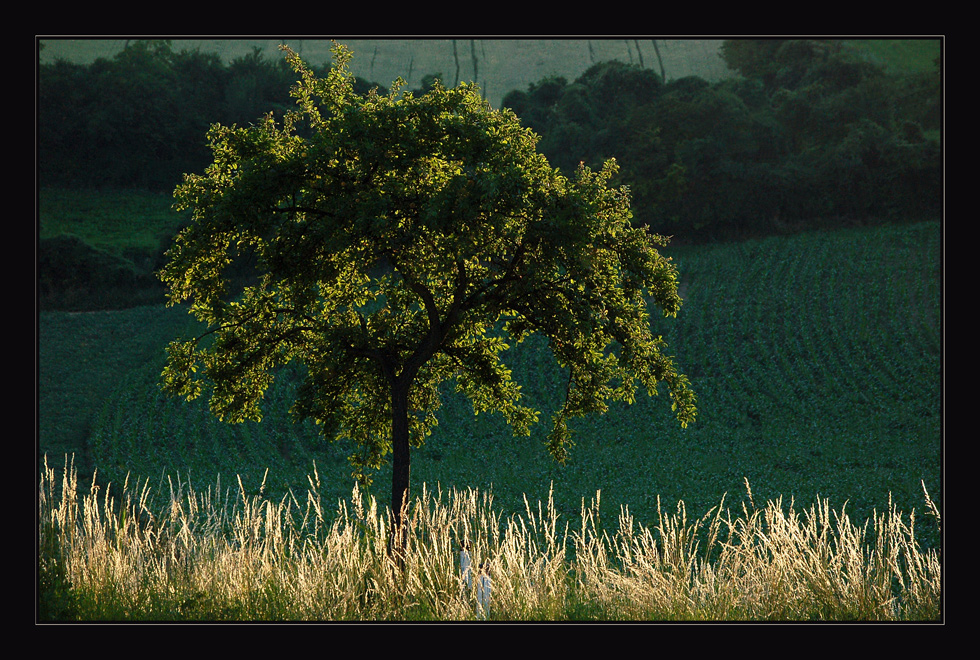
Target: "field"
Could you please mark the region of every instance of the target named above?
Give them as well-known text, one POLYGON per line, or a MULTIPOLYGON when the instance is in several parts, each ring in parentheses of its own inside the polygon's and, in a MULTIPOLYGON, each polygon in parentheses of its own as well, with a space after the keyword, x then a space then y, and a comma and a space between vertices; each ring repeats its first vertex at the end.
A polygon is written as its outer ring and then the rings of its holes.
MULTIPOLYGON (((614 407, 607 415, 577 424, 572 460, 565 468, 552 462, 543 448, 545 424, 529 438, 513 438, 503 421, 493 416, 474 417, 469 404, 447 393, 436 433, 413 458, 413 484, 490 492, 504 512, 521 511, 525 496, 534 503, 552 497, 561 516, 577 516, 582 500, 601 490, 603 511, 613 514, 624 504, 644 524, 656 519, 657 503, 684 500, 692 512, 705 512, 727 494, 743 493, 746 479, 760 501, 782 497, 806 504, 821 498, 863 520, 893 501, 903 512, 922 508, 922 485, 941 504, 942 393, 941 226, 926 224, 812 233, 713 246, 670 250, 681 271, 685 305, 677 319, 663 325, 663 333, 698 393, 700 419, 689 429, 677 428, 665 400, 640 398, 635 405, 614 407)), ((212 420, 204 402, 189 403, 164 397, 157 386, 165 343, 174 336, 194 330, 184 310, 153 306, 113 312, 40 314, 40 451, 54 459, 74 451, 85 477, 96 467, 100 483, 119 483, 129 475, 155 481, 177 475, 202 483, 239 476, 248 493, 279 497, 290 489, 303 490, 314 468, 321 477, 320 495, 328 502, 348 497, 352 487, 346 445, 324 441, 311 426, 293 423, 287 413, 291 383, 285 372, 266 403, 262 423, 227 426, 212 420)), ((529 400, 549 418, 562 377, 542 346, 530 341, 511 351, 510 360, 529 400)), ((384 505, 388 472, 376 475, 376 495, 384 505)))
POLYGON ((97 191, 53 189, 45 189, 38 199, 38 238, 43 239, 65 234, 75 235, 93 247, 107 251, 124 258, 131 258, 139 254, 145 259, 171 240, 179 221, 172 209, 173 201, 171 194, 150 194, 140 191, 117 191, 108 197, 97 191))

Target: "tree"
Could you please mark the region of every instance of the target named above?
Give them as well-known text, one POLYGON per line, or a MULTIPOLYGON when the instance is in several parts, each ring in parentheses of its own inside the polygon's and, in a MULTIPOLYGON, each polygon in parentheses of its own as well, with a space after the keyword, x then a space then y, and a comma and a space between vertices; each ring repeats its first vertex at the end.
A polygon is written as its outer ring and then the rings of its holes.
POLYGON ((596 172, 582 166, 572 181, 551 167, 536 150, 536 136, 509 111, 493 111, 471 84, 448 89, 437 83, 423 96, 400 92, 401 80, 386 94, 353 92, 348 50, 337 45, 334 66, 320 79, 287 47, 285 56, 301 79, 292 91, 298 106, 278 123, 271 114, 258 124, 244 128, 215 125, 208 133, 215 160, 203 174, 188 174, 175 192, 176 208, 192 210, 192 221, 176 238, 161 274, 172 305, 188 301, 190 311, 209 326, 204 336, 171 343, 163 376, 168 391, 193 399, 210 383, 211 412, 229 422, 261 418, 260 401, 281 366, 293 361, 302 366, 302 381, 292 410, 297 417, 315 419, 327 437, 351 439, 356 447, 350 461, 363 480, 392 457, 392 528, 399 530, 410 487, 410 449, 421 446, 436 424, 441 384, 449 380, 472 401, 475 412, 498 411, 518 434, 527 434, 540 413, 521 404, 521 392, 501 358, 509 344, 541 332, 569 379, 564 403, 555 415, 547 446, 556 460, 565 461, 570 444, 569 418, 605 411, 610 400, 632 401, 640 384, 652 395, 665 383, 682 426, 695 419, 695 396, 650 326, 650 303, 671 317, 680 309, 675 266, 657 251, 667 240, 630 225, 629 191, 608 186, 615 162, 596 172), (230 289, 225 272, 239 256, 254 259, 255 279, 238 294, 230 289))

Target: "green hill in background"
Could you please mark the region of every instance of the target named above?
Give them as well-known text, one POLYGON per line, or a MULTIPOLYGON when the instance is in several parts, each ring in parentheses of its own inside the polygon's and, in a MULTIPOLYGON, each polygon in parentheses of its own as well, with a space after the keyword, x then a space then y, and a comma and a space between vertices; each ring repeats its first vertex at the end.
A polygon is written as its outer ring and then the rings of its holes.
MULTIPOLYGON (((681 272, 685 304, 676 320, 658 326, 698 394, 699 421, 687 429, 678 429, 663 401, 641 396, 634 406, 615 406, 608 414, 576 424, 572 461, 564 468, 551 461, 543 445, 547 424, 537 426, 531 438, 514 438, 498 415, 474 416, 470 404, 449 393, 433 435, 413 461, 413 479, 420 485, 492 490, 500 507, 520 508, 524 492, 531 501, 546 499, 551 483, 563 514, 577 513, 582 498, 600 491, 613 516, 619 505, 628 505, 639 521, 655 517, 659 496, 668 507, 683 498, 694 516, 705 512, 726 493, 743 493, 746 478, 759 500, 782 497, 804 504, 825 496, 861 521, 893 500, 901 510, 922 509, 922 482, 937 503, 942 501, 941 469, 942 426, 941 227, 939 222, 824 232, 670 250, 681 272)), ((40 315, 40 451, 56 457, 73 450, 88 469, 97 468, 100 482, 121 482, 129 474, 157 480, 162 474, 192 475, 198 485, 241 475, 246 488, 258 488, 268 467, 267 493, 302 492, 315 463, 323 482, 325 502, 348 496, 352 485, 346 443, 325 443, 310 425, 293 423, 287 414, 293 384, 287 376, 269 393, 262 422, 230 426, 213 420, 204 401, 189 403, 164 397, 158 387, 164 345, 177 334, 192 332, 184 310, 151 306, 113 312, 48 312, 40 315)), ((563 378, 544 346, 530 340, 511 351, 511 366, 529 401, 548 417, 560 400, 563 378)), ((376 477, 380 485, 391 477, 384 471, 376 477)))

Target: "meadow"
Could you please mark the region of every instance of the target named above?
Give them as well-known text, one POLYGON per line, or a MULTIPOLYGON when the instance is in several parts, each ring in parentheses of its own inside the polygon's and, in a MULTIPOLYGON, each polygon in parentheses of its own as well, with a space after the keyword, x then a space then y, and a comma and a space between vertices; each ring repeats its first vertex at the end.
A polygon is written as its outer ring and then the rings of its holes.
MULTIPOLYGON (((205 404, 165 398, 157 387, 166 341, 195 329, 185 311, 156 305, 92 313, 42 312, 39 316, 39 468, 43 540, 59 559, 45 569, 49 614, 64 602, 68 618, 455 619, 473 615, 460 604, 452 543, 471 533, 483 552, 510 568, 495 588, 496 618, 575 619, 936 619, 941 614, 939 596, 942 494, 942 234, 939 222, 826 231, 667 250, 680 268, 685 304, 677 319, 656 322, 699 397, 699 421, 686 429, 677 428, 665 397, 646 398, 577 424, 571 463, 557 466, 544 451, 545 424, 529 438, 513 438, 500 418, 480 415, 448 391, 434 436, 413 457, 413 485, 420 517, 443 520, 416 541, 429 548, 409 583, 390 583, 377 550, 384 517, 350 511, 384 511, 390 472, 380 471, 373 487, 355 492, 344 444, 329 442, 288 416, 291 375, 285 371, 268 397, 263 422, 229 426, 212 419, 205 404), (350 602, 331 608, 325 585, 352 579, 350 602), (348 574, 330 574, 324 557, 357 557, 365 562, 348 574), (777 572, 776 528, 800 565, 777 572), (767 601, 777 583, 789 600, 767 601), (312 583, 321 600, 301 604, 312 583), (818 584, 840 604, 818 599, 818 584), (828 569, 823 582, 814 577, 815 564, 828 569), (72 453, 79 469, 60 468, 72 453), (183 594, 180 607, 165 593, 183 594)), ((526 395, 549 419, 563 378, 543 346, 530 341, 510 350, 509 360, 526 395)))
MULTIPOLYGON (((486 492, 422 489, 407 514, 406 554, 396 563, 388 552, 389 518, 374 498, 355 490, 333 510, 315 494, 319 475, 312 476, 305 497, 288 496, 279 501, 246 495, 241 483, 224 489, 219 481, 200 490, 178 480, 155 494, 147 482, 124 483, 121 488, 80 490, 72 464, 56 469, 45 462, 39 485, 41 620, 110 621, 625 621, 938 621, 942 610, 941 556, 934 550, 922 550, 916 538, 914 514, 905 516, 892 505, 862 525, 821 501, 801 511, 779 499, 757 505, 746 482, 747 503, 733 513, 724 500, 699 518, 690 518, 682 501, 674 509, 660 510, 653 526, 638 523, 625 506, 613 522, 601 520, 600 493, 582 503, 577 522, 563 521, 552 498, 505 518, 486 492)), ((926 512, 940 526, 939 510, 924 489, 926 512)))

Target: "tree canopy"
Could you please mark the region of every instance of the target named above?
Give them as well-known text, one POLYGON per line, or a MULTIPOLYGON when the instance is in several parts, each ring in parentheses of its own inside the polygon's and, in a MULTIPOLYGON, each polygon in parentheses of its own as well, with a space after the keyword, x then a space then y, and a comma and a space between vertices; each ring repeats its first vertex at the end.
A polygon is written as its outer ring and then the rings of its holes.
MULTIPOLYGON (((790 227, 824 227, 877 220, 904 221, 938 217, 942 205, 941 112, 941 66, 916 56, 917 68, 885 67, 865 51, 880 40, 725 40, 720 53, 736 76, 713 83, 691 76, 663 81, 654 71, 622 62, 598 62, 572 82, 553 77, 506 95, 502 101, 542 138, 538 148, 553 164, 570 174, 581 160, 594 167, 614 155, 622 168, 617 181, 631 186, 635 224, 647 224, 686 241, 718 240, 781 232, 790 227)), ((907 52, 909 39, 898 52, 907 52)))
POLYGON ((205 335, 171 344, 163 382, 170 392, 194 399, 209 389, 211 411, 229 422, 260 418, 262 396, 283 364, 298 363, 302 380, 292 412, 320 423, 327 438, 352 440, 354 473, 363 478, 393 459, 392 506, 396 522, 409 493, 410 447, 420 447, 437 422, 441 384, 451 382, 472 401, 474 410, 502 413, 516 434, 527 434, 540 413, 522 404, 521 391, 501 357, 510 345, 540 332, 568 378, 565 399, 553 417, 546 447, 558 461, 566 460, 571 443, 568 419, 605 410, 612 400, 632 402, 641 387, 653 396, 664 384, 680 425, 696 419, 695 394, 651 326, 653 315, 675 316, 681 307, 676 267, 658 251, 667 240, 631 223, 629 190, 609 185, 617 166, 610 159, 598 172, 583 166, 567 178, 536 150, 537 137, 509 111, 494 111, 471 84, 448 89, 437 83, 423 94, 406 93, 398 80, 387 93, 356 93, 347 64, 352 53, 338 44, 333 68, 320 78, 289 48, 283 50, 300 80, 291 91, 298 105, 278 122, 272 114, 250 127, 213 125, 208 134, 214 162, 201 174, 188 174, 175 192, 176 207, 192 211, 192 221, 176 238, 160 276, 169 287, 171 304, 188 302, 190 311, 209 326, 205 335), (229 286, 230 266, 242 259, 252 260, 255 275, 240 292, 229 286))

